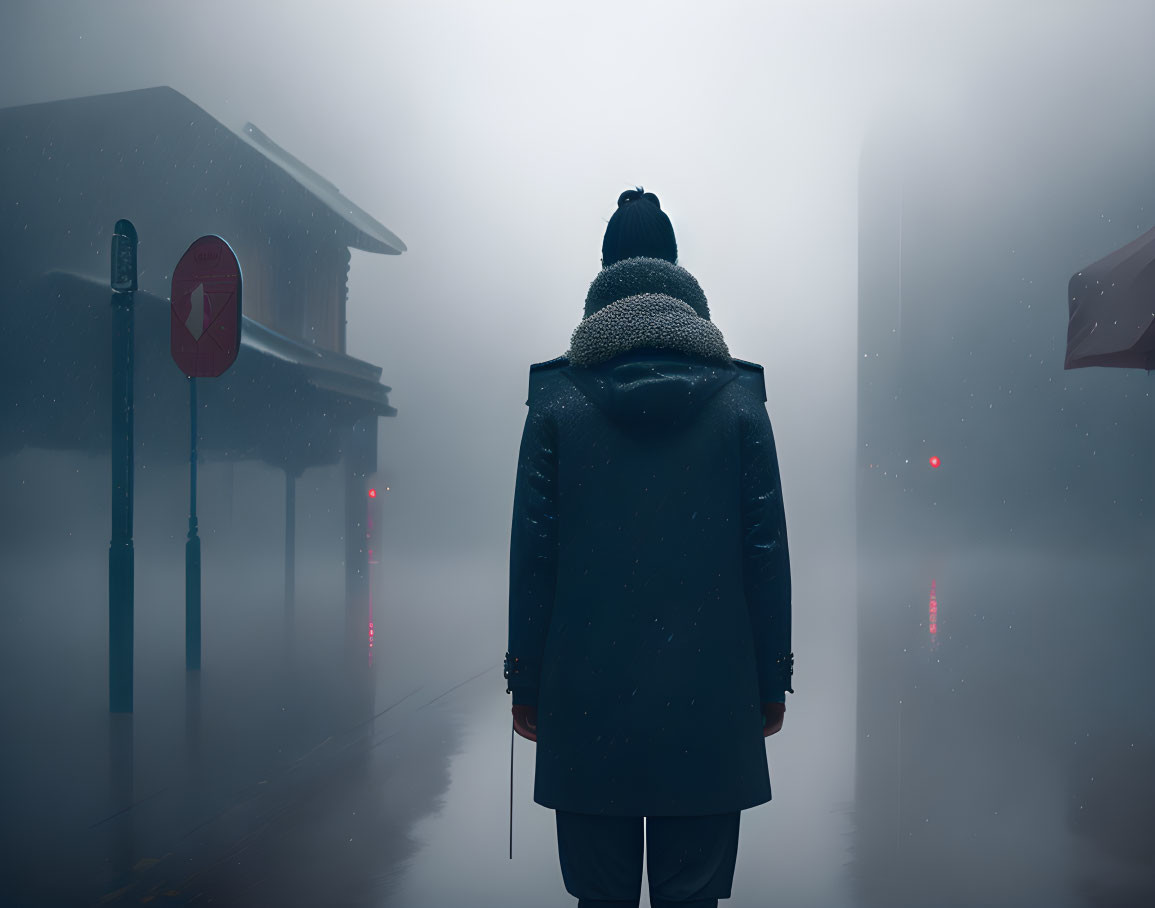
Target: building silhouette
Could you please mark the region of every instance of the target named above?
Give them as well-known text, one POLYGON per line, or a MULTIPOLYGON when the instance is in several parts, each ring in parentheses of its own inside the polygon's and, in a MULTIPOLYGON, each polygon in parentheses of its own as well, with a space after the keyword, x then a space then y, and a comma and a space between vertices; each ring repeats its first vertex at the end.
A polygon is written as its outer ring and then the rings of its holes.
MULTIPOLYGON (((306 468, 343 463, 346 582, 351 591, 362 590, 368 573, 365 518, 366 478, 377 469, 377 419, 397 415, 380 380, 381 368, 346 355, 349 249, 396 255, 407 248, 401 240, 251 123, 235 132, 171 87, 151 88, 0 109, 0 208, 6 213, 0 250, 5 330, 0 341, 0 373, 5 390, 0 417, 0 456, 30 447, 93 453, 107 451, 109 442, 109 252, 112 228, 118 218, 131 219, 139 234, 139 291, 136 295, 136 432, 154 456, 176 461, 188 457, 187 383, 167 354, 171 271, 188 245, 204 233, 224 236, 239 257, 244 280, 242 344, 236 364, 220 378, 202 380, 197 388, 203 405, 201 453, 204 460, 259 461, 286 472, 286 511, 292 514, 296 480, 306 468)), ((293 526, 286 526, 287 560, 292 561, 293 526)))
POLYGON ((1057 885, 1088 894, 1087 904, 1145 904, 1155 898, 1155 841, 1134 804, 1151 804, 1155 791, 1142 768, 1155 757, 1155 731, 1144 719, 1154 706, 1148 645, 1132 629, 1149 623, 1155 526, 1155 401, 1151 377, 1136 370, 1063 370, 1070 275, 1155 224, 1150 116, 1127 123, 1125 141, 1103 142, 1109 110, 1087 112, 1077 121, 1025 109, 1008 116, 992 103, 877 122, 860 159, 857 490, 858 588, 858 726, 856 748, 856 869, 865 905, 1043 904, 1057 885), (1069 838, 1075 857, 1108 853, 1122 870, 1114 877, 1092 862, 1055 863, 1069 838), (1003 861, 1016 835, 1024 854, 1011 872, 1003 861))

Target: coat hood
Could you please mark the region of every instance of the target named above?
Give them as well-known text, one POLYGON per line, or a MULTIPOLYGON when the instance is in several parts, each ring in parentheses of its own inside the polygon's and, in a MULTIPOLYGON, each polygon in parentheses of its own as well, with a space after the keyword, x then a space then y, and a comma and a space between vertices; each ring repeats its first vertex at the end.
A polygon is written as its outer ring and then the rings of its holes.
POLYGON ((708 312, 705 297, 696 281, 684 269, 659 259, 638 258, 621 261, 600 273, 591 286, 591 297, 597 296, 597 308, 585 317, 573 332, 565 373, 584 395, 617 424, 643 426, 676 425, 685 421, 738 374, 721 331, 701 312, 708 312))
POLYGON ((699 409, 738 374, 736 367, 729 364, 705 362, 696 357, 668 350, 639 348, 591 368, 568 367, 563 371, 581 393, 618 425, 651 428, 658 425, 676 426, 691 420, 699 409))

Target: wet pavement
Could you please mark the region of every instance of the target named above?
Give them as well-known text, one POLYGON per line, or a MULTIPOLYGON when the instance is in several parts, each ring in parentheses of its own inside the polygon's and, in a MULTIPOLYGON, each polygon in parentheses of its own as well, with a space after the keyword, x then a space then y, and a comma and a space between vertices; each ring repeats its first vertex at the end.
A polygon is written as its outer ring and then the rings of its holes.
MULTIPOLYGON (((446 729, 447 787, 409 830, 418 850, 389 876, 392 882, 378 904, 392 908, 441 908, 452 905, 501 906, 576 906, 576 900, 565 891, 559 865, 553 811, 533 803, 534 744, 516 735, 513 744, 513 834, 510 860, 510 704, 499 664, 505 650, 507 564, 496 557, 461 564, 452 586, 486 591, 473 608, 466 608, 428 578, 408 589, 400 568, 390 572, 401 600, 426 601, 426 629, 445 628, 438 611, 454 615, 452 639, 473 642, 470 651, 497 654, 491 669, 446 695, 448 714, 461 718, 458 730, 446 729)), ((850 886, 854 690, 838 680, 854 676, 845 664, 854 639, 835 613, 813 611, 799 622, 807 635, 811 628, 825 634, 825 643, 796 677, 795 689, 804 692, 790 699, 783 733, 766 740, 774 799, 742 814, 738 857, 730 908, 756 908, 772 903, 823 908, 856 908, 850 886)), ((845 575, 828 573, 799 579, 800 595, 833 601, 845 590, 845 575)), ((401 636, 414 640, 425 631, 407 626, 401 636)), ((648 905, 648 887, 643 874, 641 905, 648 905)), ((417 652, 434 652, 433 640, 417 652)))
MULTIPOLYGON (((533 802, 533 744, 517 736, 514 746, 513 825, 512 861, 509 856, 509 772, 510 720, 507 699, 480 687, 461 700, 474 720, 464 728, 458 751, 449 762, 449 783, 441 808, 418 821, 412 833, 422 846, 384 905, 435 908, 448 905, 573 906, 577 901, 566 893, 560 872, 553 812, 533 802)), ((730 907, 749 908, 775 903, 835 908, 853 906, 847 871, 850 849, 848 730, 843 730, 841 743, 833 729, 823 728, 820 716, 807 718, 799 709, 797 717, 789 713, 783 734, 767 741, 775 796, 771 803, 742 813, 738 858, 730 907)), ((641 905, 648 905, 648 886, 643 875, 641 905)))
MULTIPOLYGON (((481 550, 454 554, 420 539, 407 554, 392 543, 375 568, 371 666, 368 621, 349 620, 335 526, 322 487, 305 524, 324 544, 301 546, 296 604, 289 622, 280 592, 282 537, 240 528, 205 537, 204 661, 198 686, 184 672, 182 515, 137 536, 135 711, 130 725, 107 715, 107 531, 82 536, 62 524, 52 544, 0 550, 0 905, 322 905, 382 908, 574 905, 561 880, 552 812, 532 802, 534 744, 515 739, 513 859, 509 858, 510 712, 500 668, 506 644, 507 545, 499 532, 481 550)), ((813 517, 791 530, 796 674, 783 731, 766 742, 775 800, 743 813, 732 906, 792 905, 819 908, 911 908, 1148 906, 1155 891, 1155 840, 1148 820, 1154 800, 1155 727, 1145 706, 1155 683, 1150 652, 1155 532, 1097 547, 1063 528, 1010 544, 978 535, 965 546, 928 532, 924 552, 855 562, 813 517), (871 596, 866 632, 874 670, 859 687, 856 598, 871 596), (932 584, 941 641, 934 653, 925 651, 932 584), (863 780, 855 794, 856 756, 863 780)), ((238 516, 276 492, 246 474, 238 516)), ((104 499, 100 464, 71 489, 104 499)))
MULTIPOLYGON (((375 589, 372 664, 367 627, 344 637, 345 605, 305 585, 290 636, 278 598, 249 593, 227 622, 207 623, 200 688, 188 686, 178 636, 153 625, 181 618, 180 595, 141 585, 152 605, 140 614, 136 712, 130 722, 108 719, 102 660, 82 658, 84 641, 102 633, 100 610, 74 612, 69 631, 18 587, 0 642, 12 684, 2 706, 7 745, 0 753, 0 887, 5 905, 313 905, 433 908, 444 906, 573 906, 560 875, 553 812, 532 802, 534 743, 514 738, 512 861, 509 856, 511 718, 500 667, 505 645, 505 564, 498 557, 453 558, 449 567, 415 558, 384 559, 375 589)), ((895 729, 876 726, 885 746, 876 755, 903 785, 875 773, 868 789, 899 821, 854 803, 856 684, 846 609, 798 609, 795 651, 802 651, 782 733, 766 740, 775 799, 743 813, 731 907, 778 905, 861 908, 879 904, 988 905, 1133 905, 1150 890, 1143 805, 1152 796, 1143 769, 1153 748, 1143 718, 1091 688, 1077 701, 1057 701, 1046 694, 1080 688, 1080 679, 1063 675, 1074 654, 1092 655, 1100 686, 1143 680, 1145 643, 1079 603, 1101 602, 1104 587, 1082 577, 1114 575, 1109 601, 1134 602, 1147 582, 1125 552, 1095 568, 1071 562, 1060 572, 1048 551, 958 556, 935 571, 942 647, 897 674, 902 702, 895 729), (896 863, 872 865, 903 877, 903 901, 864 895, 862 857, 891 840, 896 863), (1029 650, 1046 675, 1024 675, 1015 658, 1029 650)), ((796 589, 799 602, 837 602, 847 589, 846 573, 801 568, 796 589)), ((885 571, 888 584, 909 574, 914 629, 930 582, 917 565, 885 571)))
MULTIPOLYGON (((373 906, 377 908, 441 908, 445 906, 573 906, 560 877, 553 812, 532 802, 534 743, 514 738, 512 861, 510 854, 510 712, 500 668, 505 642, 504 562, 481 556, 454 558, 450 567, 413 558, 385 559, 375 588, 373 650, 366 627, 345 640, 345 604, 305 591, 288 634, 278 598, 251 594, 227 622, 209 623, 200 689, 188 685, 176 641, 158 646, 150 614, 180 618, 180 595, 149 590, 151 610, 141 613, 136 710, 131 723, 107 717, 102 663, 80 659, 76 641, 100 633, 99 610, 53 641, 56 618, 29 599, 7 617, 3 656, 20 685, 4 701, 2 888, 5 905, 373 906)), ((782 733, 766 740, 775 799, 743 813, 731 907, 752 908, 768 904, 842 908, 901 903, 864 897, 854 856, 868 853, 878 835, 894 837, 906 905, 963 905, 976 892, 990 905, 1131 905, 1145 891, 1140 824, 1121 839, 1113 832, 1142 817, 1124 796, 1150 797, 1141 770, 1145 739, 1134 731, 1116 741, 1105 734, 1121 724, 1101 705, 1065 732, 1038 679, 1018 675, 1014 656, 1025 644, 1046 653, 1058 689, 1072 632, 1099 657, 1099 680, 1128 676, 1143 643, 1102 626, 1102 614, 1074 607, 1099 595, 1080 564, 1056 572, 1048 552, 959 555, 935 573, 943 641, 932 657, 906 668, 900 734, 883 733, 905 785, 882 792, 902 818, 896 832, 854 804, 855 729, 851 634, 835 610, 799 610, 796 650, 803 651, 782 733)), ((845 572, 798 571, 798 601, 835 602, 846 589, 845 572)), ((1113 599, 1132 599, 1144 584, 1122 555, 1108 567, 1119 578, 1113 599)), ((907 572, 917 593, 925 570, 916 565, 884 572, 898 586, 907 572)))
MULTIPOLYGON (((49 647, 6 648, 28 682, 26 696, 6 699, 3 719, 16 741, 4 753, 3 889, 5 905, 250 905, 317 906, 574 905, 561 880, 552 812, 532 802, 534 744, 517 737, 514 756, 513 861, 509 859, 510 713, 500 666, 505 641, 504 564, 463 558, 451 572, 409 561, 392 565, 391 582, 375 585, 373 666, 364 634, 364 671, 334 671, 343 657, 340 602, 298 607, 293 638, 288 637, 278 597, 251 595, 225 626, 206 624, 204 665, 199 688, 188 685, 178 642, 152 648, 148 611, 138 618, 137 698, 133 718, 107 716, 102 660, 51 664, 49 647), (462 588, 481 591, 467 609, 460 602, 462 588)), ((775 801, 744 813, 732 906, 762 905, 771 890, 799 905, 850 906, 844 870, 848 861, 852 728, 830 711, 792 708, 782 734, 768 741, 775 801)), ((30 640, 51 640, 52 617, 37 609, 28 589, 9 625, 30 640)), ((150 591, 153 613, 180 618, 180 595, 150 591)), ((99 612, 74 629, 82 637, 101 633, 99 612)))
MULTIPOLYGON (((108 716, 100 608, 68 612, 72 624, 61 629, 60 613, 45 609, 41 591, 9 575, 10 604, 0 639, 11 694, 2 701, 7 744, 0 754, 0 903, 5 905, 172 904, 263 905, 374 905, 389 887, 390 871, 415 853, 407 831, 445 789, 447 756, 457 731, 447 684, 412 669, 401 656, 391 661, 406 677, 379 665, 370 673, 366 633, 357 671, 349 671, 343 648, 345 606, 312 590, 298 606, 295 621, 287 624, 281 598, 251 591, 207 609, 204 661, 198 685, 184 672, 181 637, 171 631, 182 619, 182 591, 163 588, 138 574, 136 700, 133 716, 108 716)), ((83 571, 60 582, 70 601, 88 604, 83 571)))

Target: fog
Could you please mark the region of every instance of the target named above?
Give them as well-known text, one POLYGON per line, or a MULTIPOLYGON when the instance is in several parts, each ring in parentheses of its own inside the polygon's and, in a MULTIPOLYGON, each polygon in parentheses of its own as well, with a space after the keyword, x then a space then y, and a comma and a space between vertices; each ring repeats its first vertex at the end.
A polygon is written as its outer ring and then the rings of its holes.
MULTIPOLYGON (((774 801, 744 813, 732 905, 1140 905, 1155 899, 1151 837, 1136 820, 1155 798, 1141 761, 1153 753, 1149 657, 1154 435, 1149 376, 1134 370, 1062 370, 1069 277, 1151 227, 1155 8, 1147 3, 486 3, 11 3, 0 8, 0 108, 168 85, 238 134, 250 121, 404 241, 400 256, 351 250, 346 353, 378 366, 396 415, 378 419, 375 487, 380 493, 368 584, 374 631, 372 658, 345 602, 343 472, 333 461, 308 466, 297 480, 296 606, 287 615, 283 597, 284 476, 260 460, 206 455, 199 478, 205 613, 204 664, 198 687, 186 679, 182 655, 188 463, 150 439, 145 392, 138 389, 136 500, 136 699, 129 775, 107 713, 108 454, 12 443, 0 449, 0 679, 5 689, 0 902, 33 905, 153 900, 167 904, 566 905, 551 811, 533 802, 533 743, 515 740, 513 861, 509 861, 509 701, 503 682, 512 495, 531 364, 563 355, 600 262, 601 238, 619 192, 638 185, 658 195, 677 232, 680 263, 698 278, 733 356, 764 365, 790 536, 796 669, 783 732, 767 740, 774 801), (874 490, 871 463, 939 510, 914 513, 874 490), (939 584, 945 639, 930 653, 920 617, 932 577, 939 584), (904 290, 890 313, 887 267, 901 229, 904 290), (948 479, 935 486, 911 466, 938 452, 948 479), (884 378, 863 370, 864 349, 892 359, 884 378), (1096 795, 1103 778, 1135 778, 1096 795)), ((4 174, 0 249, 25 242, 27 214, 9 201, 52 170, 4 174)), ((175 260, 158 261, 141 233, 141 286, 162 297, 175 260)), ((73 268, 106 282, 105 258, 73 268)), ((17 439, 25 412, 5 409, 17 439)), ((197 193, 196 173, 172 176, 197 193)))

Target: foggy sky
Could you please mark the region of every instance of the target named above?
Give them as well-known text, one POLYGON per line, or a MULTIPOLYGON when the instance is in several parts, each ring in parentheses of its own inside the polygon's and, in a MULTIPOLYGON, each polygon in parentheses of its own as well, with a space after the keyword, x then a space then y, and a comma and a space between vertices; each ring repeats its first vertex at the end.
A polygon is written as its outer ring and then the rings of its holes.
POLYGON ((659 195, 677 230, 681 263, 699 278, 733 355, 765 364, 792 535, 801 556, 812 539, 847 547, 852 514, 856 295, 856 168, 864 126, 880 111, 944 118, 973 101, 1060 118, 1081 101, 1105 99, 1135 84, 1150 65, 1144 46, 1155 12, 1144 3, 908 3, 722 4, 352 3, 5 3, 0 16, 0 106, 169 84, 235 130, 250 119, 404 239, 410 250, 398 258, 355 252, 350 276, 349 353, 381 365, 399 417, 381 421, 381 477, 389 484, 394 545, 503 548, 530 363, 563 354, 598 265, 601 233, 620 190, 639 183, 659 195))
POLYGON ((399 417, 381 421, 381 475, 389 485, 394 545, 503 546, 530 363, 563 354, 598 266, 601 234, 619 191, 639 183, 659 195, 677 230, 681 263, 699 278, 734 355, 765 364, 792 535, 801 556, 814 536, 846 546, 852 513, 856 296, 856 170, 862 134, 871 116, 886 110, 946 118, 973 99, 1060 118, 1083 100, 1103 101, 1136 84, 1151 65, 1143 48, 1155 11, 1143 3, 957 3, 680 4, 388 3, 102 4, 6 2, 0 12, 0 106, 169 84, 235 130, 250 119, 404 239, 410 250, 398 258, 355 252, 350 276, 349 353, 381 365, 399 417))
MULTIPOLYGON (((863 138, 871 124, 955 124, 977 115, 1060 139, 1068 156, 1101 143, 1128 145, 1128 101, 1155 84, 1155 4, 1090 2, 906 2, 723 3, 357 2, 41 2, 6 0, 0 6, 0 107, 169 84, 237 132, 249 120, 403 239, 409 250, 399 257, 353 252, 349 286, 349 353, 380 366, 398 417, 380 420, 379 486, 389 485, 383 543, 389 565, 411 571, 398 584, 411 590, 441 557, 467 555, 499 587, 508 547, 515 470, 531 364, 564 354, 598 265, 602 232, 620 191, 639 184, 658 195, 677 232, 680 263, 698 278, 733 356, 764 364, 790 536, 798 667, 823 731, 842 722, 840 747, 852 745, 855 595, 845 576, 854 560, 858 165, 863 138)), ((500 587, 475 596, 486 608, 470 613, 470 592, 441 577, 445 615, 480 633, 499 661, 505 629, 500 587)), ((849 796, 851 754, 833 746, 816 760, 786 735, 781 738, 783 776, 817 765, 849 796)), ((463 630, 454 646, 477 664, 479 641, 463 630)), ((413 662, 434 657, 432 635, 411 647, 413 662)), ((1056 324, 1066 323, 1066 300, 1054 300, 1056 324)), ((16 229, 5 211, 0 230, 16 229)))
MULTIPOLYGON (((380 420, 379 485, 389 485, 383 538, 387 558, 463 553, 500 563, 507 556, 517 450, 524 417, 529 364, 564 353, 599 261, 601 234, 620 190, 639 184, 658 194, 678 233, 680 263, 697 276, 733 355, 764 364, 791 541, 797 632, 801 641, 822 633, 832 665, 852 661, 853 598, 847 586, 829 587, 822 575, 853 565, 858 160, 869 124, 961 123, 976 113, 1062 135, 1066 145, 1127 142, 1126 98, 1152 83, 1150 45, 1155 8, 1143 3, 846 3, 807 4, 535 3, 198 3, 5 3, 0 11, 0 106, 168 84, 237 131, 250 120, 401 237, 409 248, 401 257, 354 252, 350 274, 349 353, 380 365, 399 416, 380 420), (1109 134, 1071 130, 1080 120, 1113 126, 1109 134)), ((504 616, 488 612, 473 619, 500 638, 504 616)), ((446 606, 448 615, 469 612, 465 602, 446 606)), ((1055 319, 1065 319, 1065 300, 1056 300, 1055 319)))

